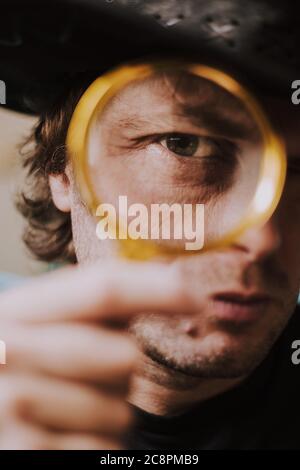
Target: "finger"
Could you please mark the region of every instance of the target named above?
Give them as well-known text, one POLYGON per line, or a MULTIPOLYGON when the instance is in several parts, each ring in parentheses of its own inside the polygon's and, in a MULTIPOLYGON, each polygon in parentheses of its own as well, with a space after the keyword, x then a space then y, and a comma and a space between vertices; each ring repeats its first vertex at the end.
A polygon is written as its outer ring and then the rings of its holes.
POLYGON ((0 435, 0 450, 118 450, 123 449, 122 443, 116 440, 98 435, 91 435, 83 433, 65 433, 51 432, 37 426, 21 421, 6 423, 3 431, 0 435))
POLYGON ((68 268, 41 277, 40 279, 28 282, 22 286, 8 291, 0 295, 0 308, 2 319, 19 320, 34 322, 50 322, 62 320, 99 320, 123 317, 129 317, 143 310, 178 311, 194 308, 193 301, 183 289, 180 274, 169 265, 158 263, 135 263, 115 262, 104 265, 98 264, 82 268, 68 268))
POLYGON ((1 422, 0 443, 0 450, 47 450, 49 445, 53 443, 53 439, 49 439, 53 436, 45 431, 29 423, 26 423, 17 419, 11 419, 7 420, 2 417, 1 422))
POLYGON ((53 439, 53 450, 123 450, 124 446, 121 442, 100 436, 92 436, 81 434, 67 434, 62 436, 56 436, 56 439, 53 439))
POLYGON ((119 393, 126 393, 130 376, 135 369, 138 359, 138 350, 133 341, 128 335, 95 326, 89 326, 81 324, 61 324, 21 326, 15 325, 2 325, 1 335, 6 344, 7 352, 7 364, 5 369, 11 371, 17 368, 24 370, 31 370, 61 377, 83 381, 90 381, 116 388, 119 393))
POLYGON ((132 416, 128 404, 123 400, 107 395, 98 389, 77 383, 28 375, 15 376, 11 374, 6 374, 0 377, 0 385, 1 393, 0 397, 1 421, 18 418, 42 427, 52 429, 64 431, 73 431, 85 433, 98 433, 109 436, 120 436, 129 428, 132 422, 132 416))

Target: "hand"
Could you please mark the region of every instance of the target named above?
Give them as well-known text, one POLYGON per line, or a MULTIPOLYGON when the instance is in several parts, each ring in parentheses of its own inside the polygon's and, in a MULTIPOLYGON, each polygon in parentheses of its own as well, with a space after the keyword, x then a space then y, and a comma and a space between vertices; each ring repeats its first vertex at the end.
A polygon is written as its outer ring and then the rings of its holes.
POLYGON ((151 263, 103 263, 91 266, 66 268, 24 283, 21 287, 0 294, 0 339, 6 342, 7 350, 7 365, 0 366, 0 449, 122 449, 121 436, 131 424, 132 420, 126 397, 131 375, 134 371, 138 356, 137 348, 126 331, 116 329, 114 324, 123 324, 135 314, 146 310, 173 311, 187 306, 187 297, 183 292, 180 276, 171 266, 151 263))

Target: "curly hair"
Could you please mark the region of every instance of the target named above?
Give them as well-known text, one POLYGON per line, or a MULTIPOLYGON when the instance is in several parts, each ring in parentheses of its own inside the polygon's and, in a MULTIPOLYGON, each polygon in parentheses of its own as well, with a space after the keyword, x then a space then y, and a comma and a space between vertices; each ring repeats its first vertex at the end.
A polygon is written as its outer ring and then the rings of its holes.
POLYGON ((62 93, 60 97, 40 118, 32 133, 23 145, 20 153, 23 159, 22 163, 26 173, 26 187, 17 198, 17 208, 26 219, 26 223, 23 236, 23 240, 31 253, 39 260, 47 262, 62 262, 77 263, 73 243, 71 217, 69 213, 64 213, 57 209, 53 202, 49 182, 49 175, 64 174, 67 161, 66 137, 69 124, 72 114, 82 94, 93 78, 89 74, 78 78, 62 93), (25 150, 30 144, 30 150, 25 150))

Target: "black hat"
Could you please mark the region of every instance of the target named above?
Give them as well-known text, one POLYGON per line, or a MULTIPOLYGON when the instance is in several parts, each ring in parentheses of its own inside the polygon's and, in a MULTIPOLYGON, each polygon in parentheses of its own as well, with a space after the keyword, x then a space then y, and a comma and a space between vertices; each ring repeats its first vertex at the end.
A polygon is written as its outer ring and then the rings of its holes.
POLYGON ((109 68, 129 60, 154 56, 177 55, 221 68, 234 75, 257 92, 290 96, 291 82, 300 77, 300 55, 297 50, 300 45, 300 2, 289 0, 184 0, 1 0, 0 54, 0 79, 6 83, 6 104, 9 108, 28 113, 39 113, 44 111, 65 87, 71 84, 76 75, 90 71, 99 75, 109 68))

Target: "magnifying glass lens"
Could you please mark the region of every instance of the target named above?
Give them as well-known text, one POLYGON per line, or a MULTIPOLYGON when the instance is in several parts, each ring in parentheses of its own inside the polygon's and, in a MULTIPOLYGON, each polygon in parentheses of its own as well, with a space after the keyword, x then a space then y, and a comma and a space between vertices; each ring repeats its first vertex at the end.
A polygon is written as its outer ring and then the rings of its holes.
POLYGON ((116 222, 119 226, 121 237, 150 240, 155 244, 185 250, 197 250, 212 243, 217 243, 238 224, 244 216, 257 188, 264 151, 263 138, 256 122, 243 101, 212 81, 185 70, 165 70, 153 72, 146 77, 133 80, 119 89, 100 108, 95 110, 89 126, 86 167, 91 191, 100 208, 97 215, 103 220, 102 230, 108 230, 107 224, 113 223, 112 211, 109 220, 107 211, 110 204, 115 210, 116 222))
POLYGON ((281 197, 286 173, 286 154, 282 144, 263 110, 251 93, 233 78, 221 71, 199 64, 165 62, 124 65, 100 77, 86 90, 76 107, 68 129, 67 144, 82 199, 97 221, 96 234, 100 240, 113 239, 120 241, 121 253, 128 258, 144 259, 167 254, 196 254, 201 250, 225 246, 234 241, 246 230, 256 224, 265 223, 272 215, 281 197))

